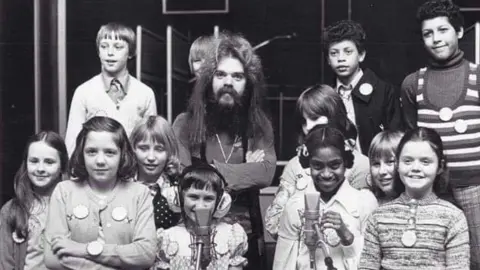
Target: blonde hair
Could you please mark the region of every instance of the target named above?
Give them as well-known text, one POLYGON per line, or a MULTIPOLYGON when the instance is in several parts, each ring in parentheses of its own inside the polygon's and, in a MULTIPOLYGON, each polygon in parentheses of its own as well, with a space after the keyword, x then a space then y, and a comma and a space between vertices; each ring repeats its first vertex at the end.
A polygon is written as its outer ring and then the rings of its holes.
POLYGON ((380 158, 391 156, 395 157, 396 151, 399 144, 404 134, 403 132, 399 131, 392 131, 386 130, 388 131, 383 131, 379 133, 373 138, 368 152, 368 156, 371 163, 375 160, 382 159, 380 158))
POLYGON ((216 38, 213 36, 200 36, 193 42, 190 48, 188 60, 189 65, 190 69, 191 72, 194 73, 193 66, 193 62, 200 60, 205 60, 208 56, 212 54, 215 49, 215 42, 216 38))
POLYGON ((168 176, 173 177, 178 176, 180 164, 178 157, 179 150, 178 149, 178 142, 174 133, 173 129, 166 119, 160 116, 148 116, 140 121, 133 130, 130 136, 130 142, 135 150, 135 145, 144 140, 151 140, 157 143, 162 143, 167 154, 167 160, 165 168, 165 172, 168 176))
POLYGON ((125 41, 128 45, 129 49, 129 57, 135 56, 136 52, 136 42, 135 33, 132 28, 122 24, 114 22, 109 23, 101 26, 97 34, 96 41, 97 52, 99 47, 101 39, 117 39, 125 41))

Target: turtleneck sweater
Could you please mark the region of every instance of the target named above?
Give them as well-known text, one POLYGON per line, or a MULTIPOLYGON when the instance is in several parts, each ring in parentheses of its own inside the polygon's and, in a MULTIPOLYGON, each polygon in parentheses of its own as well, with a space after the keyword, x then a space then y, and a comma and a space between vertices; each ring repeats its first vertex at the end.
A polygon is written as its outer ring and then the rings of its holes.
POLYGON ((468 226, 464 213, 452 204, 439 198, 433 193, 413 203, 412 198, 403 193, 400 197, 377 208, 368 219, 364 236, 364 246, 358 269, 396 269, 400 270, 435 269, 464 270, 469 268, 470 256, 468 226), (411 247, 402 244, 402 237, 408 226, 408 221, 412 216, 415 220, 415 230, 416 240, 411 247), (416 207, 416 214, 412 214, 411 208, 416 207))

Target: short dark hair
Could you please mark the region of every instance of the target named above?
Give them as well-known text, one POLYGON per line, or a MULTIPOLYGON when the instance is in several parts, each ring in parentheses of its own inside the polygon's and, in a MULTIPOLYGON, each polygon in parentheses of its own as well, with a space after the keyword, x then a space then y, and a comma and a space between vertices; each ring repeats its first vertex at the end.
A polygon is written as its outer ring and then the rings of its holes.
POLYGON ((73 176, 80 178, 77 180, 82 181, 88 179, 88 173, 85 166, 84 153, 85 142, 89 133, 93 131, 97 132, 101 132, 103 131, 113 133, 114 142, 120 148, 120 162, 117 177, 118 180, 126 181, 132 178, 135 174, 137 167, 136 157, 127 135, 124 129, 120 123, 112 118, 100 116, 96 116, 84 123, 82 129, 76 139, 76 147, 72 155, 70 162, 70 171, 73 176))
POLYGON ((313 152, 323 147, 333 147, 339 150, 343 158, 345 168, 349 169, 353 167, 354 159, 353 154, 351 150, 347 150, 345 146, 345 138, 341 131, 335 128, 330 127, 322 125, 318 125, 311 130, 307 135, 305 144, 309 153, 309 161, 312 156, 313 152))
POLYGON ((327 52, 332 44, 347 40, 352 41, 355 45, 360 54, 361 53, 365 52, 366 33, 361 25, 357 22, 350 20, 341 20, 329 26, 324 30, 323 37, 324 50, 327 52))
POLYGON ((431 0, 426 2, 419 7, 417 11, 417 20, 420 25, 426 20, 435 18, 440 17, 447 17, 450 23, 458 33, 463 26, 464 22, 463 14, 462 15, 458 6, 454 4, 451 0, 431 0))

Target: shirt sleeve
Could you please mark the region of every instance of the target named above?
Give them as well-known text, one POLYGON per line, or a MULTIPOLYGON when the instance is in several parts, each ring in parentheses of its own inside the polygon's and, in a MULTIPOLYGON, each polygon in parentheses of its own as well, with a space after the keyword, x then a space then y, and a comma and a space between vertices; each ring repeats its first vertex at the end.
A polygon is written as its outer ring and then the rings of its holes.
POLYGON ((14 269, 15 267, 14 248, 14 244, 11 231, 7 223, 7 219, 10 212, 11 200, 4 205, 0 211, 0 236, 2 240, 0 242, 0 269, 14 269))
POLYGON ((146 117, 152 115, 157 115, 157 109, 156 100, 154 92, 151 88, 148 88, 149 92, 148 90, 147 106, 144 117, 146 117))
POLYGON ((417 112, 416 91, 416 87, 415 81, 416 73, 412 73, 405 78, 402 84, 401 89, 401 109, 404 122, 405 126, 405 129, 409 130, 417 127, 417 112))
POLYGON ((244 256, 248 249, 248 239, 245 231, 241 225, 237 224, 233 224, 231 231, 231 236, 229 240, 229 248, 231 256, 229 262, 229 266, 241 266, 243 267, 247 265, 248 261, 244 256))
POLYGON ((352 244, 348 246, 342 246, 346 261, 347 264, 353 267, 357 265, 359 261, 362 250, 364 247, 364 235, 366 226, 368 219, 371 214, 378 206, 377 200, 373 194, 368 190, 364 189, 360 190, 361 194, 359 197, 360 209, 360 231, 356 230, 352 232, 354 235, 354 240, 352 244))
POLYGON ((256 162, 236 164, 230 164, 221 162, 214 160, 214 165, 225 178, 229 186, 233 190, 243 190, 251 187, 260 188, 266 187, 270 185, 273 179, 276 167, 276 155, 274 145, 274 140, 273 131, 270 126, 267 133, 249 150, 254 151, 261 148, 265 152, 264 161, 260 162, 256 162))
POLYGON ((456 217, 458 218, 452 219, 450 227, 447 234, 446 245, 446 269, 451 270, 470 269, 470 254, 469 237, 468 226, 467 221, 465 215, 462 213, 456 217))
POLYGON ((277 191, 271 205, 267 208, 265 216, 265 226, 266 230, 270 233, 272 237, 276 239, 278 235, 278 230, 282 214, 289 199, 295 191, 297 178, 296 177, 295 167, 296 168, 301 166, 295 166, 294 163, 298 163, 298 159, 293 158, 286 165, 280 178, 280 183, 277 191))
POLYGON ((359 264, 358 269, 371 270, 379 270, 381 266, 381 258, 382 254, 378 237, 378 230, 377 232, 375 217, 372 215, 367 221, 364 237, 364 246, 361 255, 359 264))
POLYGON ((82 89, 80 87, 76 89, 71 102, 69 115, 65 139, 65 143, 68 151, 69 157, 71 157, 75 148, 76 144, 76 139, 82 128, 83 123, 86 121, 86 115, 87 115, 82 89))
POLYGON ((391 84, 386 84, 386 104, 384 104, 386 110, 384 112, 384 119, 383 124, 385 129, 392 130, 403 130, 403 122, 402 115, 400 107, 400 93, 399 89, 391 84))
POLYGON ((192 164, 189 139, 188 130, 186 126, 187 124, 187 116, 184 112, 176 118, 172 126, 173 129, 178 141, 179 153, 178 153, 181 166, 186 167, 192 164))
POLYGON ((154 263, 156 253, 156 232, 153 215, 153 207, 148 188, 143 186, 138 193, 137 209, 137 213, 132 243, 123 245, 111 244, 105 244, 103 253, 91 259, 100 263, 116 267, 121 267, 131 269, 141 269, 150 268, 154 263))
POLYGON ((54 254, 52 250, 51 243, 55 238, 62 237, 69 237, 69 230, 67 221, 66 204, 64 195, 64 191, 62 183, 59 183, 54 190, 51 196, 50 201, 47 220, 45 230, 44 252, 45 258, 44 256, 45 265, 50 269, 62 269, 69 268, 65 265, 63 265, 59 258, 54 254))

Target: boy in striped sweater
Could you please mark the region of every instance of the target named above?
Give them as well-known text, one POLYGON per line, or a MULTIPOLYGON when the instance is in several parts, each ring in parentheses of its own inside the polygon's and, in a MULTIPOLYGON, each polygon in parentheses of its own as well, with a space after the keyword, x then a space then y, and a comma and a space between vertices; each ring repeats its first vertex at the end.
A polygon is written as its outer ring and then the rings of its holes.
POLYGON ((477 80, 480 74, 480 68, 476 65, 463 58, 463 52, 459 49, 458 41, 463 35, 463 18, 458 7, 449 0, 433 0, 425 3, 418 9, 417 18, 421 26, 421 32, 425 48, 431 58, 427 66, 407 76, 402 85, 402 112, 408 128, 413 128, 417 126, 432 128, 440 134, 443 141, 450 181, 453 187, 453 195, 455 199, 465 212, 468 222, 470 233, 470 238, 472 269, 480 269, 480 105, 479 94, 480 86, 477 80))

